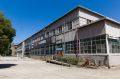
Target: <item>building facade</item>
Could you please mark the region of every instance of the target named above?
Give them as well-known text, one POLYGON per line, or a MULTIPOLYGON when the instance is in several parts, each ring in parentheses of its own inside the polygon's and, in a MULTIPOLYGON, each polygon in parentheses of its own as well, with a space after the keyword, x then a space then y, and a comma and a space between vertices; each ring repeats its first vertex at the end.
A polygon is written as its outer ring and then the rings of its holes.
POLYGON ((11 51, 11 55, 14 56, 18 55, 17 54, 17 44, 12 43, 10 47, 11 51))
POLYGON ((74 56, 78 55, 81 58, 90 58, 95 60, 100 64, 106 64, 110 66, 115 65, 120 65, 120 62, 118 61, 120 58, 120 45, 119 41, 120 35, 120 23, 117 22, 106 17, 102 15, 85 8, 80 6, 79 6, 74 9, 70 11, 63 16, 58 19, 33 35, 22 42, 18 45, 18 49, 17 50, 18 54, 34 56, 43 56, 52 55, 60 53, 62 53, 65 55, 74 56))

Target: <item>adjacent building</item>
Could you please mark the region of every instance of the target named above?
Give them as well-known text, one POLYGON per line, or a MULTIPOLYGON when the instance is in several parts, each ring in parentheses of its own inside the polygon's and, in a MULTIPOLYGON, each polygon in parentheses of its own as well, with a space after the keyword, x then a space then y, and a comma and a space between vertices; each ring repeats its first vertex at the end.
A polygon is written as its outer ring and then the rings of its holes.
POLYGON ((58 19, 47 26, 41 30, 31 36, 19 44, 17 49, 18 55, 28 55, 32 57, 37 56, 42 56, 53 55, 59 53, 63 53, 64 55, 75 56, 77 55, 78 56, 81 58, 89 58, 94 60, 98 63, 103 65, 107 65, 111 66, 116 65, 120 65, 120 61, 119 63, 120 57, 120 23, 111 19, 108 18, 100 14, 85 8, 80 6, 79 6, 74 9, 70 11, 63 16, 58 19))
POLYGON ((11 56, 16 56, 17 54, 17 44, 13 43, 12 43, 10 47, 11 51, 11 56))

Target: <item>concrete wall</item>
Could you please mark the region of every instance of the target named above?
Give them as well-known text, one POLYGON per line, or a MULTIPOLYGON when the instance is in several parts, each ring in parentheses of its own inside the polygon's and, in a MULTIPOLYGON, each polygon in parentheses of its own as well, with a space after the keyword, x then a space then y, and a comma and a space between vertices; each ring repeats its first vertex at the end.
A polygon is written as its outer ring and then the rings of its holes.
POLYGON ((108 63, 107 55, 80 55, 80 58, 86 59, 93 60, 95 61, 96 65, 107 65, 108 63))
MULTIPOLYGON (((96 65, 108 65, 108 58, 107 57, 109 56, 105 55, 79 55, 79 61, 87 59, 95 61, 96 65)), ((67 54, 69 55, 65 55, 65 57, 69 57, 76 58, 76 55, 72 54, 72 55, 67 54)))
POLYGON ((109 55, 109 65, 112 66, 120 66, 120 54, 118 55, 114 55, 116 54, 113 55, 109 55))
POLYGON ((92 37, 100 35, 105 34, 105 32, 104 21, 102 21, 92 24, 89 25, 84 27, 80 28, 78 32, 79 34, 79 39, 88 38, 88 37, 92 37))
POLYGON ((29 57, 35 59, 40 60, 44 60, 53 59, 53 56, 41 56, 33 55, 29 57))
POLYGON ((118 25, 114 23, 107 21, 106 22, 105 26, 106 30, 106 34, 108 34, 110 36, 116 37, 120 37, 120 25, 118 25))
POLYGON ((89 19, 93 21, 100 20, 98 19, 103 18, 98 15, 94 14, 91 12, 85 11, 87 10, 80 9, 79 14, 80 17, 85 17, 83 18, 89 19))
MULTIPOLYGON (((115 37, 120 37, 120 25, 117 24, 113 22, 107 20, 105 25, 106 33, 107 34, 112 37, 114 38, 115 37)), ((111 53, 110 51, 109 60, 109 65, 112 66, 116 66, 120 65, 120 54, 115 54, 117 53, 111 54, 111 53)))
POLYGON ((10 47, 11 51, 12 55, 11 53, 12 56, 16 56, 17 50, 17 46, 13 44, 11 44, 11 49, 10 47))
POLYGON ((66 41, 65 42, 73 41, 75 38, 76 30, 72 30, 72 31, 67 32, 63 34, 56 36, 56 42, 59 43, 66 41))

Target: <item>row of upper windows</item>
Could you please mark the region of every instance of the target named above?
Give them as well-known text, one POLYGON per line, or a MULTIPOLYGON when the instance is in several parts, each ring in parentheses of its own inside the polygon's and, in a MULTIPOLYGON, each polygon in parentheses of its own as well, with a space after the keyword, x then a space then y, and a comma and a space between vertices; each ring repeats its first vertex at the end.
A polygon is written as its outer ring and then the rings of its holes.
MULTIPOLYGON (((53 29, 49 31, 44 34, 42 34, 42 35, 37 37, 37 38, 32 41, 32 43, 42 40, 51 36, 59 34, 67 31, 71 30, 73 25, 72 26, 72 22, 73 21, 69 22, 60 26, 55 29, 53 29)), ((78 23, 79 25, 79 20, 78 23)))
MULTIPOLYGON (((51 36, 59 34, 67 31, 71 30, 73 25, 72 21, 70 22, 69 22, 60 26, 55 29, 53 29, 49 31, 44 34, 43 34, 40 36, 39 36, 36 38, 32 40, 32 43, 42 40, 51 36)), ((78 19, 78 23, 79 25, 79 21, 78 19)), ((77 19, 76 18, 76 20, 77 20, 77 19)))
POLYGON ((41 40, 50 36, 54 36, 53 35, 62 33, 70 30, 73 29, 74 26, 76 25, 80 25, 80 26, 91 23, 93 21, 83 18, 78 18, 74 20, 63 24, 64 25, 59 26, 55 29, 51 29, 53 30, 47 32, 41 36, 42 39, 41 40))
MULTIPOLYGON (((34 43, 38 41, 42 40, 51 36, 63 33, 64 32, 66 32, 73 29, 75 26, 79 26, 78 27, 83 25, 91 23, 93 21, 83 18, 79 17, 81 18, 77 18, 69 22, 63 24, 63 25, 56 27, 56 28, 51 30, 47 32, 44 33, 46 34, 42 34, 42 35, 35 38, 30 42, 33 43, 34 43)), ((27 45, 30 44, 30 43, 27 43, 27 45)))

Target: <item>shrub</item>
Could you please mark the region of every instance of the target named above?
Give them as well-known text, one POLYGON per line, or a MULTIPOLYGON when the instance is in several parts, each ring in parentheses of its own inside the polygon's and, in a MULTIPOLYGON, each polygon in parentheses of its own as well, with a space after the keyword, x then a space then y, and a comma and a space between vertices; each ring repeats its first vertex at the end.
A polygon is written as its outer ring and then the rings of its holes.
POLYGON ((59 61, 70 64, 75 65, 79 64, 78 63, 78 59, 77 58, 67 57, 60 57, 56 59, 58 60, 56 61, 59 61))

